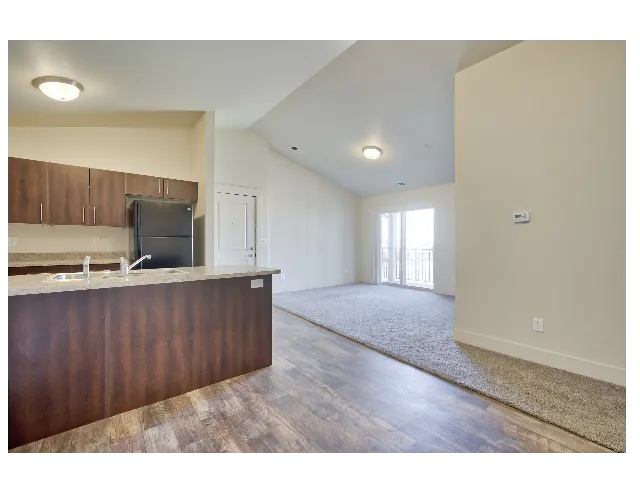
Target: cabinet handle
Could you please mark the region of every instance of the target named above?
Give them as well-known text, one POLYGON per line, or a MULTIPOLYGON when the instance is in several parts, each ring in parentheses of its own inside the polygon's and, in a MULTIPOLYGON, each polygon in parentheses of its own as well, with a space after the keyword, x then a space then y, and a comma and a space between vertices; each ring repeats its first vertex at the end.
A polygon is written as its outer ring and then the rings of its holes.
POLYGON ((40 203, 40 220, 42 224, 43 222, 43 205, 44 204, 40 203))
POLYGON ((170 194, 169 193, 169 182, 167 179, 166 188, 166 195, 170 194))
POLYGON ((93 208, 94 212, 92 213, 94 213, 93 218, 94 216, 94 226, 96 223, 96 207, 94 206, 93 208))
POLYGON ((158 193, 161 194, 161 186, 162 180, 160 179, 158 179, 158 193))

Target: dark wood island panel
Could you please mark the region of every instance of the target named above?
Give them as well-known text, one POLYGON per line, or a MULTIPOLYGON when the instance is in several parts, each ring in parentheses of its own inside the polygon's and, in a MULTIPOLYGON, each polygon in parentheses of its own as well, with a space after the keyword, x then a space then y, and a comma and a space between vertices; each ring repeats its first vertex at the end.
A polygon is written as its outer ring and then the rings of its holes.
POLYGON ((178 395, 271 365, 272 359, 271 275, 206 280, 9 297, 9 449, 82 425, 178 395), (251 279, 263 278, 263 288, 251 288, 251 279))
POLYGON ((9 373, 9 449, 17 446, 105 418, 105 381, 105 315, 109 290, 88 290, 71 292, 9 297, 8 353, 9 373))
POLYGON ((110 317, 107 321, 107 343, 108 359, 107 403, 110 416, 162 400, 271 365, 271 276, 263 277, 264 287, 251 289, 251 278, 233 278, 221 280, 188 282, 113 289, 111 293, 110 317))

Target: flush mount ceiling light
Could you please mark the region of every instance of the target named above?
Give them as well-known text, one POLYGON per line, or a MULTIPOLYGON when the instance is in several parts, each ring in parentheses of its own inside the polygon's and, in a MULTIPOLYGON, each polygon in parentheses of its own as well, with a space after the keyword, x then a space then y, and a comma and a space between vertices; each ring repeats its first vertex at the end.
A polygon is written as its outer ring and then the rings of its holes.
POLYGON ((43 77, 38 77, 31 82, 34 87, 39 89, 42 93, 51 98, 58 101, 71 101, 77 98, 84 89, 84 87, 78 82, 74 80, 62 77, 52 76, 47 76, 43 77))
POLYGON ((381 156, 383 152, 379 147, 373 146, 367 146, 362 149, 362 152, 366 158, 373 160, 374 160, 381 156))

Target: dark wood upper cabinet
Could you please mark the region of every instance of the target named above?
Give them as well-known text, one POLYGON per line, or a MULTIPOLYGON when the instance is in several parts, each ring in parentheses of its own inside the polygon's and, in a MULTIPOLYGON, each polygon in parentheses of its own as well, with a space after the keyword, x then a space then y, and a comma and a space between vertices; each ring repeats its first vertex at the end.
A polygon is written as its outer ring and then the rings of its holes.
POLYGON ((8 223, 44 224, 48 222, 48 201, 47 186, 48 164, 45 162, 9 157, 8 162, 8 204, 9 208, 8 217, 8 223))
POLYGON ((126 226, 125 219, 125 173, 103 170, 91 168, 89 173, 90 195, 88 217, 85 224, 89 225, 122 227, 126 226))
POLYGON ((126 183, 125 194, 148 197, 163 197, 163 178, 158 177, 126 173, 126 183))
POLYGON ((198 198, 198 183, 194 182, 170 179, 164 178, 164 198, 189 201, 192 202, 196 202, 198 198))
POLYGON ((50 163, 48 168, 50 213, 48 223, 52 225, 91 225, 93 211, 89 216, 89 168, 50 163))

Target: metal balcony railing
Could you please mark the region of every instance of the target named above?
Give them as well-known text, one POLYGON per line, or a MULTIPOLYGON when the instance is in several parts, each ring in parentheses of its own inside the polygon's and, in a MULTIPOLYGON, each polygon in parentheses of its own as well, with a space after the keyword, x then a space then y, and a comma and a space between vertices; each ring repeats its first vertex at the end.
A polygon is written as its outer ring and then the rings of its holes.
POLYGON ((420 284, 433 284, 433 249, 421 248, 405 249, 403 256, 401 249, 393 247, 382 247, 382 282, 393 282, 397 283, 401 281, 401 265, 405 264, 405 272, 406 282, 409 284, 415 283, 420 284))

